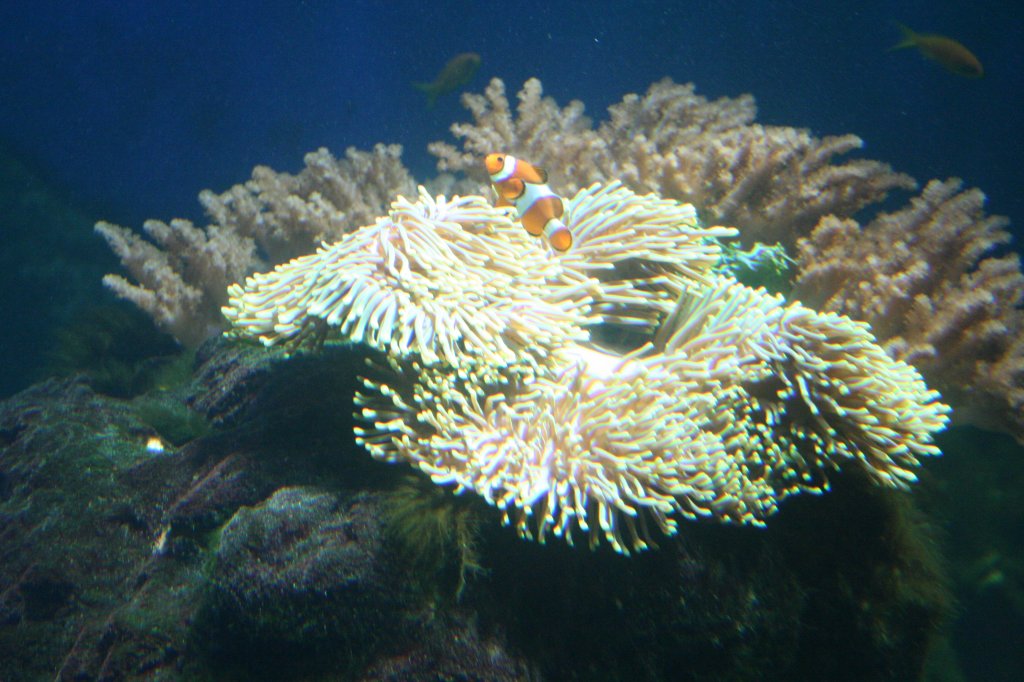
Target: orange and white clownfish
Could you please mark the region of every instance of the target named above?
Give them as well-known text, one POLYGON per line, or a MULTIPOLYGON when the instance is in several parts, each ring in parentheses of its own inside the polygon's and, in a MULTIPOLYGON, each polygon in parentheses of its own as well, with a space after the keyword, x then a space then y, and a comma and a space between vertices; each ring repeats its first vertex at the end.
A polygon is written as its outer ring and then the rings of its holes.
POLYGON ((564 208, 562 199, 547 186, 547 172, 512 156, 501 153, 491 153, 485 157, 485 166, 498 196, 497 206, 514 206, 520 221, 527 232, 534 236, 544 235, 552 247, 559 251, 567 251, 572 245, 572 234, 562 220, 564 208))

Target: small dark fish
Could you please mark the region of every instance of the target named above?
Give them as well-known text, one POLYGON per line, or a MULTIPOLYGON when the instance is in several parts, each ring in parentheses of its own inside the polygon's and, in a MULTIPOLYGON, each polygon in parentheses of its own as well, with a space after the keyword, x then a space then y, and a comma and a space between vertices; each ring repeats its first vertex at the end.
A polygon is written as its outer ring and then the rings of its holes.
POLYGON ((428 109, 433 107, 438 96, 453 92, 465 85, 471 80, 479 68, 481 61, 480 56, 475 53, 462 53, 452 58, 442 69, 432 83, 413 83, 416 88, 426 93, 428 109))
POLYGON ((976 56, 967 48, 957 41, 942 35, 932 34, 919 34, 901 24, 897 24, 903 33, 903 40, 889 50, 914 47, 924 56, 936 62, 949 71, 958 75, 971 78, 979 78, 983 76, 984 72, 982 65, 976 56))

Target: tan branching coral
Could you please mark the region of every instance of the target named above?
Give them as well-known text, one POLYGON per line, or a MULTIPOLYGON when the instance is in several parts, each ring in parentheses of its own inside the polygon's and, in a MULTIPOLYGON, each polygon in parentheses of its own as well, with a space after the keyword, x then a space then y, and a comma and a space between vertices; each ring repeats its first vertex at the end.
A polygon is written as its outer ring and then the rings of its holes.
POLYGON ((977 189, 963 190, 960 180, 931 181, 907 208, 881 215, 863 227, 854 220, 824 219, 800 245, 800 274, 793 294, 812 304, 870 322, 889 354, 912 363, 956 406, 955 418, 1024 436, 1024 283, 1017 254, 998 250, 1010 240, 1006 219, 983 213, 984 195, 977 189))
POLYGON ((295 176, 260 166, 253 171, 252 179, 219 195, 206 190, 199 197, 214 223, 200 229, 187 220, 147 221, 143 228, 147 239, 126 228, 102 222, 95 226, 121 260, 135 282, 118 275, 108 275, 103 281, 119 296, 131 301, 148 313, 160 327, 184 344, 193 347, 226 326, 219 310, 227 302, 226 287, 249 274, 314 250, 323 240, 333 240, 382 214, 396 194, 415 192, 415 184, 401 162, 401 146, 378 145, 371 153, 349 149, 344 159, 335 159, 325 148, 306 155, 306 168, 295 176))
POLYGON ((463 140, 463 151, 443 141, 429 145, 443 171, 461 170, 483 180, 478 167, 481 156, 498 148, 551 169, 552 186, 568 194, 592 183, 619 180, 632 189, 694 204, 706 222, 741 225, 744 243, 781 241, 791 247, 796 238, 809 232, 820 218, 830 214, 848 216, 883 199, 893 189, 914 187, 914 180, 877 161, 857 159, 837 163, 835 159, 863 146, 855 135, 817 138, 805 130, 756 124, 754 100, 748 96, 711 102, 695 94, 693 85, 680 85, 666 79, 652 85, 643 97, 632 94, 608 109, 609 118, 595 129, 577 100, 560 109, 551 97, 543 97, 540 81, 530 78, 518 95, 519 104, 513 113, 501 80, 493 79, 483 95, 466 94, 462 98, 475 123, 454 123, 452 133, 463 140))
POLYGON ((326 148, 305 155, 305 168, 296 175, 276 172, 265 166, 256 166, 250 180, 218 195, 207 189, 200 193, 200 200, 209 215, 217 225, 256 240, 269 265, 277 264, 307 253, 324 241, 333 241, 358 227, 370 224, 385 212, 395 196, 415 194, 416 184, 401 160, 402 146, 377 144, 371 153, 349 148, 342 159, 335 158, 326 148))
POLYGON ((254 240, 229 230, 197 228, 188 220, 172 220, 169 224, 151 219, 143 225, 148 240, 126 228, 101 221, 95 227, 134 278, 134 283, 119 274, 107 274, 103 282, 120 297, 130 301, 151 316, 158 327, 174 336, 182 345, 195 346, 224 328, 220 308, 227 300, 227 286, 248 274, 260 264, 254 240))
POLYGON ((587 534, 592 547, 603 538, 620 553, 649 546, 648 517, 665 535, 677 532, 676 516, 759 524, 792 492, 825 490, 829 472, 849 460, 880 484, 901 489, 914 479, 919 457, 939 454, 930 436, 945 426, 947 409, 910 365, 890 359, 874 342, 865 325, 834 314, 820 314, 724 279, 699 293, 685 293, 663 330, 665 339, 624 356, 570 342, 549 354, 537 375, 498 383, 435 366, 392 362, 397 378, 364 380, 368 391, 357 398, 373 428, 358 429, 359 441, 380 459, 410 462, 440 484, 473 491, 498 508, 522 536, 543 541, 548 533, 571 542, 574 527, 587 534))

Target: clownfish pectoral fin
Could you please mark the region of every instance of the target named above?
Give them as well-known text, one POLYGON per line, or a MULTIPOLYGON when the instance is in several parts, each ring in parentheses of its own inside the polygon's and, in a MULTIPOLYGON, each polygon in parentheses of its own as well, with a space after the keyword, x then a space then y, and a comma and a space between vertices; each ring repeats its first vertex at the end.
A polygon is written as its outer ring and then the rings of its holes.
POLYGON ((510 207, 515 205, 512 202, 499 195, 494 205, 499 208, 504 207, 510 207))
POLYGON ((501 198, 513 202, 521 197, 526 189, 526 183, 519 179, 514 177, 509 179, 492 185, 497 195, 501 198))

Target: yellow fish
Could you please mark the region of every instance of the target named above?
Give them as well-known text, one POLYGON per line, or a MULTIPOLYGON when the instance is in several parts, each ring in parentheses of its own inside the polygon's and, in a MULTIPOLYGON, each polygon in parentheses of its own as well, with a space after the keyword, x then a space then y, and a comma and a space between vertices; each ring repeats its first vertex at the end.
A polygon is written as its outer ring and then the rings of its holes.
POLYGON ((415 87, 427 94, 427 103, 428 109, 433 107, 438 96, 453 92, 465 85, 473 78, 481 63, 481 59, 478 54, 470 52, 457 55, 448 62, 433 81, 429 83, 414 83, 415 87))
POLYGON ((901 24, 897 24, 903 33, 903 40, 889 50, 894 50, 911 47, 917 48, 922 55, 938 63, 950 72, 964 77, 979 78, 983 76, 984 72, 981 62, 970 50, 957 41, 942 35, 932 34, 919 34, 901 24))

